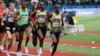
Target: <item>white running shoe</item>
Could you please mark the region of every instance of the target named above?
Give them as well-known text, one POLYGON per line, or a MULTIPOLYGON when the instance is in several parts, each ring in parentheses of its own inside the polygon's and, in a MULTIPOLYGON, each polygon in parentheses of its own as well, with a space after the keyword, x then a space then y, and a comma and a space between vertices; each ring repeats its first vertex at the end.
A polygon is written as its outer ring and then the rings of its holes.
POLYGON ((21 52, 17 52, 16 56, 22 56, 22 53, 21 52))
POLYGON ((53 49, 52 45, 50 48, 50 52, 52 53, 53 49))
POLYGON ((38 55, 36 56, 41 56, 43 55, 38 53, 38 55))
POLYGON ((42 56, 42 48, 39 48, 38 51, 38 55, 36 56, 42 56))
POLYGON ((9 51, 6 52, 7 56, 11 56, 10 55, 9 51))
POLYGON ((0 51, 3 51, 4 49, 2 44, 0 47, 0 51))
POLYGON ((25 51, 27 55, 29 52, 27 47, 25 47, 25 51))
POLYGON ((38 51, 39 54, 42 54, 42 48, 39 48, 38 51))

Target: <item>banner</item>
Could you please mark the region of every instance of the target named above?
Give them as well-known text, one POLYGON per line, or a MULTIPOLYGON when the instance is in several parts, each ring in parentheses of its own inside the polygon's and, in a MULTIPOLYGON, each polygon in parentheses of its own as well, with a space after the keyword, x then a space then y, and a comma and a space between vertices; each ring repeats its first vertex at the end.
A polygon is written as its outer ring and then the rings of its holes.
POLYGON ((100 16, 100 15, 99 11, 100 13, 100 8, 82 8, 72 9, 68 9, 67 6, 64 6, 64 8, 63 6, 61 10, 62 12, 67 11, 76 11, 76 16, 100 16))

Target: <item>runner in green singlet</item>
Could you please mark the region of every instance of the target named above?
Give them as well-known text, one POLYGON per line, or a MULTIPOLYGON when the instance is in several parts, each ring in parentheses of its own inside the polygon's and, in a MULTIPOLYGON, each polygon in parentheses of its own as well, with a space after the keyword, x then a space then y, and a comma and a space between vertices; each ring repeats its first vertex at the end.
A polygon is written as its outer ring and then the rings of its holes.
POLYGON ((29 25, 29 20, 30 22, 29 17, 30 14, 29 11, 26 7, 26 2, 23 1, 21 4, 21 7, 16 14, 17 14, 17 22, 19 34, 19 41, 17 51, 18 52, 17 55, 20 56, 21 56, 21 46, 23 38, 24 35, 25 37, 24 32, 25 32, 27 39, 26 38, 25 50, 27 54, 28 52, 27 45, 29 41, 29 37, 31 37, 30 33, 31 35, 30 31, 31 32, 29 25))

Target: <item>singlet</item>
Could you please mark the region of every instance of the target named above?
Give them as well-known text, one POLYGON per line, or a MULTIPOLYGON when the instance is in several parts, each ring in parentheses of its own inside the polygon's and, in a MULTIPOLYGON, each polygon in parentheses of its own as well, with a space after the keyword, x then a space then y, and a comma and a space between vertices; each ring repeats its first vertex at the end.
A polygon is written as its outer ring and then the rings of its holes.
POLYGON ((6 14, 6 10, 4 10, 0 9, 0 17, 1 17, 5 16, 3 15, 6 14))
POLYGON ((6 18, 8 23, 9 22, 14 22, 15 16, 16 16, 15 13, 16 11, 12 13, 11 13, 9 9, 8 14, 6 18))
POLYGON ((45 23, 46 19, 46 13, 47 15, 46 11, 41 12, 39 9, 37 12, 37 14, 38 20, 37 18, 38 23, 45 23))
POLYGON ((61 14, 58 14, 58 15, 54 13, 53 12, 52 19, 52 27, 57 28, 61 26, 61 14))
POLYGON ((21 17, 22 18, 18 20, 17 24, 21 26, 27 24, 28 24, 29 18, 29 12, 27 8, 26 7, 25 11, 22 11, 22 9, 19 10, 19 14, 21 17))
POLYGON ((46 11, 42 11, 42 12, 39 10, 38 10, 36 15, 37 17, 37 22, 39 27, 45 27, 46 26, 45 21, 46 23, 46 18, 47 12, 46 11))
POLYGON ((62 31, 61 30, 61 14, 58 14, 58 15, 54 13, 52 15, 52 21, 50 30, 54 32, 62 31))

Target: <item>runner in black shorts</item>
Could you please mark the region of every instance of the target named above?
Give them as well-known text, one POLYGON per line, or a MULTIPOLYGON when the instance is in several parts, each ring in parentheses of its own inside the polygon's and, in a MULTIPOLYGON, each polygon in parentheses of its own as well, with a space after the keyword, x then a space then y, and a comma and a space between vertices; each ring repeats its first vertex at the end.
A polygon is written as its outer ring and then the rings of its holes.
POLYGON ((33 6, 32 4, 33 9, 32 7, 32 13, 31 18, 32 24, 31 25, 33 29, 32 30, 32 40, 33 46, 35 46, 36 48, 37 44, 37 38, 38 36, 36 26, 37 21, 37 17, 36 13, 33 12, 36 12, 38 10, 39 6, 39 5, 36 1, 33 6))
MULTIPOLYGON (((17 56, 21 56, 21 49, 22 41, 24 36, 27 37, 26 43, 25 46, 25 50, 26 52, 28 42, 29 40, 29 38, 31 34, 31 32, 30 34, 31 30, 29 26, 29 17, 30 13, 28 9, 26 7, 26 2, 24 0, 21 4, 21 8, 19 8, 19 10, 17 12, 17 18, 15 18, 19 21, 17 21, 18 29, 19 33, 18 31, 19 35, 18 33, 19 37, 19 41, 17 51, 17 53, 18 51, 17 56), (25 32, 26 36, 24 34, 25 32)), ((27 52, 25 53, 28 53, 28 49, 27 52)))
MULTIPOLYGON (((37 17, 37 20, 35 24, 34 25, 35 30, 34 30, 33 34, 34 32, 33 36, 33 41, 34 43, 32 44, 36 45, 37 43, 38 42, 34 42, 37 41, 37 36, 39 37, 39 41, 40 41, 38 52, 38 56, 41 56, 42 54, 43 45, 43 41, 44 41, 47 30, 47 17, 48 13, 47 12, 44 8, 45 5, 44 2, 40 2, 39 7, 39 9, 34 12, 33 15, 37 17), (36 35, 34 36, 35 33, 36 35)), ((34 23, 34 22, 33 21, 33 23, 34 23)))
POLYGON ((53 41, 50 49, 51 55, 52 56, 54 56, 55 53, 59 42, 61 31, 62 26, 63 28, 63 19, 62 14, 58 11, 60 11, 60 4, 58 2, 55 6, 55 10, 53 14, 52 14, 50 19, 48 20, 51 20, 51 25, 50 32, 51 30, 52 41, 53 41))
POLYGON ((15 39, 15 34, 16 26, 14 25, 16 25, 15 21, 16 17, 16 11, 14 10, 15 8, 15 4, 14 3, 10 3, 9 9, 7 13, 6 20, 6 31, 8 39, 7 37, 6 39, 7 43, 8 47, 7 45, 8 49, 7 55, 9 56, 9 54, 10 56, 9 51, 12 45, 13 41, 14 37, 15 39))
POLYGON ((5 5, 2 1, 0 4, 0 51, 4 50, 3 49, 3 44, 5 31, 5 25, 4 20, 3 22, 5 15, 6 17, 6 12, 5 5))

